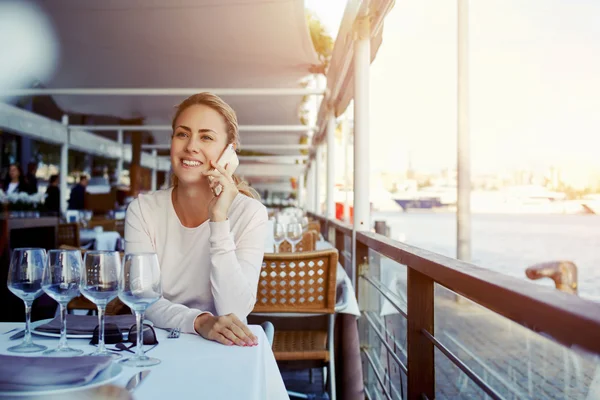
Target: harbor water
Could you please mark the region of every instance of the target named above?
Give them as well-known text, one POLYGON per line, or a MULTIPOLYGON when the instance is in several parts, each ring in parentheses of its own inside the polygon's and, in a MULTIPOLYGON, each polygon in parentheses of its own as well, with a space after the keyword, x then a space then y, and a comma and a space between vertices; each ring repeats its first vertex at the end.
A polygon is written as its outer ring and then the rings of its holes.
MULTIPOLYGON (((474 265, 526 280, 525 270, 528 266, 542 262, 565 260, 574 262, 578 268, 579 296, 600 302, 600 215, 532 214, 473 214, 472 219, 472 254, 471 261, 474 265)), ((376 212, 372 214, 372 221, 384 220, 390 228, 391 238, 450 257, 456 257, 456 214, 451 212, 412 211, 406 212, 376 212)), ((553 286, 551 279, 542 279, 534 283, 553 286)))

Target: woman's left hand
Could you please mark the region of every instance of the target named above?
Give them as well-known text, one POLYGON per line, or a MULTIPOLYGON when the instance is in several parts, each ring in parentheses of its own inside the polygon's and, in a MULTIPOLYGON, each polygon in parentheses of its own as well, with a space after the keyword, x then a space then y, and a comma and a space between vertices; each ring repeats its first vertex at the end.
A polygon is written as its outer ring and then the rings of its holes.
POLYGON ((220 185, 221 187, 221 193, 210 201, 208 206, 209 216, 210 220, 214 222, 225 221, 230 207, 233 201, 239 192, 230 172, 229 171, 229 164, 224 168, 211 160, 210 165, 216 169, 204 172, 202 173, 208 177, 212 177, 212 182, 209 180, 210 189, 214 191, 216 187, 220 185))

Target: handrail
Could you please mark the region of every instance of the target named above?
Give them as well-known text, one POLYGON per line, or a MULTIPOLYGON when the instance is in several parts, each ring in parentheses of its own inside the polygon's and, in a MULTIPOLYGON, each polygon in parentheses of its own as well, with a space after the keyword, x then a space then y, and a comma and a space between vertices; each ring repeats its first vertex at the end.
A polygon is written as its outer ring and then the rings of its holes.
POLYGON ((536 332, 542 333, 569 347, 576 346, 600 355, 600 342, 597 337, 600 330, 600 304, 529 282, 478 267, 468 263, 447 257, 393 240, 381 235, 369 232, 357 232, 356 240, 361 243, 385 256, 403 264, 435 281, 439 284, 507 318, 536 332))
POLYGON ((387 399, 393 400, 393 399, 386 389, 386 386, 382 378, 379 373, 375 367, 375 364, 372 358, 368 352, 365 348, 360 349, 365 355, 367 359, 368 362, 373 370, 374 373, 387 399))
POLYGON ((364 275, 359 276, 369 283, 383 296, 387 299, 390 303, 404 318, 408 319, 406 311, 402 310, 395 300, 390 297, 391 296, 398 297, 390 290, 379 283, 364 275))
POLYGON ((406 374, 408 374, 408 370, 406 366, 398 356, 387 342, 383 335, 377 328, 373 320, 367 313, 363 312, 363 314, 370 325, 380 340, 381 343, 385 346, 387 350, 389 355, 391 355, 394 360, 402 371, 406 374))

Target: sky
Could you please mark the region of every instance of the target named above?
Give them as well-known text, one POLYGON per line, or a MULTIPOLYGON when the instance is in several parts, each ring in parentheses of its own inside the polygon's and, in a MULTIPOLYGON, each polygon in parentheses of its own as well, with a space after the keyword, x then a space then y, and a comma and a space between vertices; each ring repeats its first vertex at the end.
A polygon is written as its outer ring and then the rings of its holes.
MULTIPOLYGON (((600 2, 592 0, 480 0, 469 2, 469 108, 472 166, 474 174, 521 168, 542 170, 554 165, 574 173, 586 173, 591 170, 600 171, 600 35, 600 2)), ((440 0, 398 0, 385 21, 383 43, 371 69, 371 169, 404 169, 409 161, 415 169, 430 171, 456 166, 456 130, 457 22, 456 1, 440 0)), ((336 33, 346 1, 338 0, 306 0, 306 6, 316 12, 327 27, 336 33)))

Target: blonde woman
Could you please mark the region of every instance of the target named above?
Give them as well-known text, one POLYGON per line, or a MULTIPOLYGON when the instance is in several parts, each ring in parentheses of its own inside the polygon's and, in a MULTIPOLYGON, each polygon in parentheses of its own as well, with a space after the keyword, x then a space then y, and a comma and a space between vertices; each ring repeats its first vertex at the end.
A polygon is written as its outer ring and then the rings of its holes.
POLYGON ((257 339, 243 322, 254 307, 260 270, 264 253, 264 243, 268 220, 266 208, 258 201, 256 193, 231 173, 231 165, 219 166, 217 161, 227 145, 239 146, 237 117, 233 109, 218 97, 210 93, 200 93, 187 98, 178 107, 172 122, 173 129, 170 153, 173 177, 173 187, 140 196, 130 204, 127 211, 125 232, 126 252, 152 251, 157 253, 161 267, 163 297, 146 311, 146 315, 156 326, 164 328, 180 328, 183 332, 194 333, 226 345, 252 346, 257 344, 257 339), (223 188, 217 197, 212 189, 219 185, 223 188))

